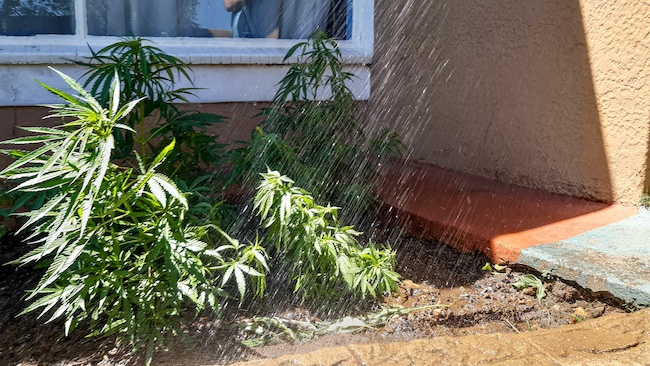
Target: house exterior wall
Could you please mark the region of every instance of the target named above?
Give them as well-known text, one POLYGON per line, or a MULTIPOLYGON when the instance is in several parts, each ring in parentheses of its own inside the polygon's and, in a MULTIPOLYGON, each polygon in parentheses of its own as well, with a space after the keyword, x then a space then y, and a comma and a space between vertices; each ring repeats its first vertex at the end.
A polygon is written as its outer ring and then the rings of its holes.
MULTIPOLYGON (((244 140, 250 140, 251 133, 257 124, 262 120, 257 116, 262 108, 266 107, 269 103, 216 103, 214 104, 190 104, 188 108, 207 113, 214 113, 226 117, 224 123, 216 124, 209 129, 209 133, 217 134, 224 143, 233 143, 244 140)), ((41 119, 48 114, 48 107, 0 107, 0 141, 8 140, 23 135, 19 126, 37 126, 52 125, 58 122, 54 119, 41 119)), ((0 153, 0 167, 5 167, 13 160, 0 153)))
MULTIPOLYGON (((642 192, 650 187, 650 148, 650 1, 533 0, 525 3, 513 0, 473 1, 405 0, 400 2, 379 0, 375 4, 375 48, 371 73, 372 94, 369 101, 362 102, 359 114, 370 130, 388 126, 397 129, 410 149, 410 158, 503 181, 601 201, 638 202, 642 192)), ((227 141, 249 138, 260 105, 253 103, 196 104, 198 109, 228 116, 231 123, 215 130, 227 141)), ((16 124, 37 124, 46 110, 36 107, 0 107, 0 139, 14 136, 16 124)))
POLYGON ((375 21, 376 35, 372 74, 373 94, 363 114, 371 126, 390 126, 398 130, 411 150, 411 158, 512 183, 603 201, 638 202, 645 185, 650 121, 650 2, 638 0, 618 1, 552 0, 517 1, 513 0, 471 1, 406 0, 402 2, 380 1, 376 3, 375 21))

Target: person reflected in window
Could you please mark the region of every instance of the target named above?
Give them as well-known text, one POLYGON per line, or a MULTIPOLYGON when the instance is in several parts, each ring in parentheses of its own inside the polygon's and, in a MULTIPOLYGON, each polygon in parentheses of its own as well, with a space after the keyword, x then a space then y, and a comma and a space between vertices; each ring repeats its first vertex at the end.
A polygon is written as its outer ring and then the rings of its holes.
POLYGON ((232 12, 232 27, 233 37, 240 38, 270 38, 293 39, 307 39, 315 29, 328 30, 332 23, 331 18, 334 12, 332 2, 337 3, 341 0, 224 0, 224 5, 227 11, 232 12))
POLYGON ((279 38, 279 22, 282 0, 224 0, 224 5, 227 11, 232 12, 232 34, 233 38, 279 38))

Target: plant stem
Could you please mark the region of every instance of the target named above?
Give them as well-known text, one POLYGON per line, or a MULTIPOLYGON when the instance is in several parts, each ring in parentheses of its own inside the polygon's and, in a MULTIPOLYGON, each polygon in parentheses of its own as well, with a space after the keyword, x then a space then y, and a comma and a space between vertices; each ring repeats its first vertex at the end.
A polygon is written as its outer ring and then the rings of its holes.
POLYGON ((138 113, 140 128, 141 128, 140 133, 139 142, 141 146, 140 148, 140 152, 143 164, 146 168, 147 164, 146 143, 147 142, 146 133, 145 119, 144 110, 144 103, 139 104, 139 115, 138 113))

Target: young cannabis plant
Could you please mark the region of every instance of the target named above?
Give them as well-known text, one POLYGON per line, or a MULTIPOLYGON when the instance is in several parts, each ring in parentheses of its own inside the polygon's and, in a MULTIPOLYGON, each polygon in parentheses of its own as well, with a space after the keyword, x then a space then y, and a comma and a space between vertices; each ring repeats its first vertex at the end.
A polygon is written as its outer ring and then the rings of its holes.
POLYGON ((207 133, 207 128, 214 124, 224 122, 224 117, 218 115, 179 109, 177 102, 188 102, 187 98, 193 95, 194 88, 177 88, 176 84, 183 80, 193 85, 190 66, 177 58, 165 53, 160 49, 147 43, 144 39, 137 37, 127 37, 96 52, 92 50, 88 62, 76 62, 87 69, 84 87, 90 87, 91 94, 96 97, 100 104, 106 106, 114 78, 119 78, 123 85, 120 92, 120 100, 131 100, 144 98, 138 105, 125 119, 125 124, 136 131, 136 133, 116 133, 116 157, 126 159, 131 158, 135 146, 146 163, 147 149, 157 154, 173 140, 177 141, 174 148, 169 154, 169 158, 158 168, 168 174, 178 174, 195 177, 201 174, 201 165, 217 165, 222 158, 224 145, 218 143, 216 136, 207 133))
POLYGON ((379 250, 371 241, 364 249, 355 238, 359 233, 349 226, 340 226, 337 217, 338 207, 318 205, 307 191, 294 186, 292 180, 276 171, 269 171, 263 177, 254 200, 254 207, 261 218, 263 227, 269 230, 265 238, 275 245, 275 251, 290 274, 291 280, 295 282, 295 291, 302 293, 304 297, 326 297, 345 289, 353 294, 376 297, 386 292, 396 291, 400 276, 394 269, 395 253, 388 247, 379 250))
POLYGON ((404 148, 395 131, 383 130, 372 142, 365 136, 355 118, 355 106, 354 95, 347 85, 355 76, 344 70, 341 53, 337 43, 322 32, 316 32, 307 41, 298 43, 287 52, 285 61, 297 54, 298 61, 290 66, 289 70, 280 83, 271 105, 262 112, 265 119, 252 135, 252 141, 248 147, 235 151, 235 174, 241 174, 245 180, 255 181, 258 174, 265 172, 267 165, 288 174, 301 186, 313 193, 320 200, 335 203, 351 213, 365 212, 374 201, 369 184, 375 175, 374 166, 379 160, 392 156, 399 156, 404 148))
POLYGON ((244 296, 246 276, 251 278, 258 294, 264 289, 265 251, 258 245, 245 246, 230 238, 213 223, 200 226, 187 225, 188 204, 186 196, 171 179, 157 170, 175 147, 174 140, 146 164, 137 152, 138 169, 116 165, 113 161, 115 128, 133 134, 133 129, 121 122, 141 101, 136 99, 121 106, 119 77, 113 77, 107 109, 74 80, 55 70, 79 96, 74 96, 43 84, 46 89, 62 98, 67 104, 52 105, 53 112, 49 117, 62 117, 63 125, 52 128, 24 128, 35 135, 4 142, 11 145, 38 144, 44 145, 32 151, 14 150, 8 153, 19 158, 0 173, 2 178, 15 182, 14 190, 26 192, 57 192, 40 209, 25 213, 27 220, 20 231, 32 231, 26 240, 37 247, 13 263, 22 265, 42 261, 48 266, 44 276, 28 297, 32 302, 23 313, 39 310, 52 320, 61 317, 65 318, 65 334, 84 322, 96 331, 92 334, 116 334, 127 339, 136 348, 147 345, 147 364, 151 361, 153 349, 177 324, 179 316, 189 302, 198 310, 208 306, 218 310, 220 299, 228 296, 224 288, 215 285, 215 280, 226 286, 233 272, 240 295, 244 296), (202 238, 217 232, 231 244, 212 250, 202 238))

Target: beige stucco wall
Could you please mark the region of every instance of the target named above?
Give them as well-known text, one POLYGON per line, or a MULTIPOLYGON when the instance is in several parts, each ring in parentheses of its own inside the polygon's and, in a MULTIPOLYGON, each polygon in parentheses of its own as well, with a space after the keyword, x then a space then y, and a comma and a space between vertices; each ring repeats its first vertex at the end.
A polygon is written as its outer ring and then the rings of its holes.
MULTIPOLYGON (((603 201, 637 202, 644 188, 650 187, 649 147, 650 123, 650 0, 609 1, 563 0, 505 0, 475 1, 406 0, 402 1, 375 1, 375 54, 372 67, 372 98, 361 104, 360 115, 370 129, 385 126, 397 128, 410 148, 412 158, 500 180, 603 201)), ((198 105, 199 109, 231 117, 231 123, 216 130, 228 141, 248 138, 255 122, 252 118, 262 106, 249 103, 227 103, 215 105, 198 105)), ((15 126, 27 123, 39 124, 45 110, 34 107, 0 107, 1 140, 15 135, 15 126)))
POLYGON ((594 86, 609 165, 612 188, 616 200, 637 202, 644 189, 650 189, 650 178, 647 171, 650 162, 650 1, 644 0, 612 1, 588 1, 582 0, 582 9, 594 86))
POLYGON ((376 42, 372 73, 372 97, 364 113, 369 124, 392 126, 399 130, 412 150, 411 157, 439 165, 519 184, 544 188, 553 191, 606 201, 638 202, 645 182, 650 116, 650 2, 643 0, 613 1, 544 0, 438 1, 376 1, 376 42))

